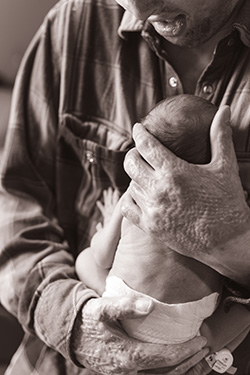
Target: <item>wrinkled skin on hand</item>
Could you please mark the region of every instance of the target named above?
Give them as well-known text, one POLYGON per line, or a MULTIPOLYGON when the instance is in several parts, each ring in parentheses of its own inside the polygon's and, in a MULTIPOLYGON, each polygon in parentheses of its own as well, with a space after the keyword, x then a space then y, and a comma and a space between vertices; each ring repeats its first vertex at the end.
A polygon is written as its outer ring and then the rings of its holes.
POLYGON ((197 364, 186 373, 186 375, 207 375, 211 373, 212 371, 212 369, 208 366, 207 362, 203 359, 200 363, 197 364))
POLYGON ((153 309, 153 303, 143 299, 135 300, 131 300, 126 297, 120 298, 97 298, 89 300, 85 305, 74 327, 72 342, 72 350, 78 362, 92 371, 97 374, 137 374, 137 372, 144 374, 151 374, 162 373, 172 375, 179 375, 186 374, 187 371, 198 363, 208 354, 208 348, 202 349, 207 341, 202 337, 197 337, 183 344, 167 345, 159 345, 140 342, 134 339, 129 338, 123 330, 117 319, 142 317, 142 315, 146 315, 153 309), (144 300, 148 306, 145 310, 145 305, 141 305, 144 300))
POLYGON ((165 242, 173 249, 183 254, 204 261, 204 255, 221 244, 249 229, 249 209, 246 203, 238 171, 238 167, 232 140, 232 133, 230 125, 230 107, 224 106, 216 114, 210 131, 212 157, 211 162, 205 165, 190 164, 174 155, 162 145, 139 124, 135 124, 133 136, 135 140, 136 147, 127 154, 124 165, 126 171, 132 180, 127 192, 124 196, 122 207, 123 215, 149 234, 165 242))

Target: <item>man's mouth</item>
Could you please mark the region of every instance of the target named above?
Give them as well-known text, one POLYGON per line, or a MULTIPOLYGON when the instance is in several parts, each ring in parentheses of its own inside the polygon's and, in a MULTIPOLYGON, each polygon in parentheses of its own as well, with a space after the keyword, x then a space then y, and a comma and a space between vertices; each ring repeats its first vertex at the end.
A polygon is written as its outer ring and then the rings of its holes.
POLYGON ((182 34, 186 26, 186 18, 184 14, 180 14, 176 16, 177 17, 162 19, 158 19, 155 17, 150 17, 149 20, 157 32, 164 37, 173 37, 178 36, 182 34))

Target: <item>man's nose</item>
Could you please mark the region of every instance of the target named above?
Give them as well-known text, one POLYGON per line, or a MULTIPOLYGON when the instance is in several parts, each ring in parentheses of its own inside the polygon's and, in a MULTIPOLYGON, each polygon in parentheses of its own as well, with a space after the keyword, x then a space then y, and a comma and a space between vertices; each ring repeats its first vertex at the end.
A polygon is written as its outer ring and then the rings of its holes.
POLYGON ((159 14, 160 10, 161 8, 162 10, 162 4, 164 0, 117 0, 118 3, 124 8, 130 12, 138 19, 144 20, 148 18, 151 14, 159 14))

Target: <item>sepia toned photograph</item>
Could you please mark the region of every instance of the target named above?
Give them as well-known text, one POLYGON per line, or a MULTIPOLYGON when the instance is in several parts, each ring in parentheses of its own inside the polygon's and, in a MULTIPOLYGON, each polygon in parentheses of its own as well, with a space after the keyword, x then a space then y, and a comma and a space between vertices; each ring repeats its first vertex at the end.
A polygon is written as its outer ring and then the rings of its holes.
POLYGON ((250 0, 0 0, 0 375, 250 375, 250 0))

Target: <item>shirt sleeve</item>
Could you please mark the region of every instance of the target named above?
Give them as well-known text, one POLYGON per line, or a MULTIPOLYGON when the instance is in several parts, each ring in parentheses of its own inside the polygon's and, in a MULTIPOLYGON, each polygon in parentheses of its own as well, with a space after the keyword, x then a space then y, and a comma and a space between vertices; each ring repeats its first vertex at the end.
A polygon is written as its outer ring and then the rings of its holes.
POLYGON ((237 303, 243 305, 250 311, 250 293, 249 289, 247 289, 238 284, 232 280, 227 278, 224 278, 224 285, 228 293, 229 294, 225 297, 224 302, 225 311, 229 310, 233 304, 237 303))
POLYGON ((58 123, 58 109, 60 102, 61 41, 66 12, 61 12, 60 17, 56 16, 57 8, 50 13, 34 38, 22 61, 14 89, 8 130, 1 168, 0 203, 0 270, 1 274, 0 289, 0 300, 4 307, 17 317, 24 329, 36 335, 50 347, 58 351, 66 357, 70 356, 69 345, 72 327, 79 311, 86 300, 97 296, 95 292, 86 288, 76 277, 74 266, 74 258, 64 237, 64 233, 57 220, 57 198, 54 193, 55 189, 54 185, 57 129, 58 123))

